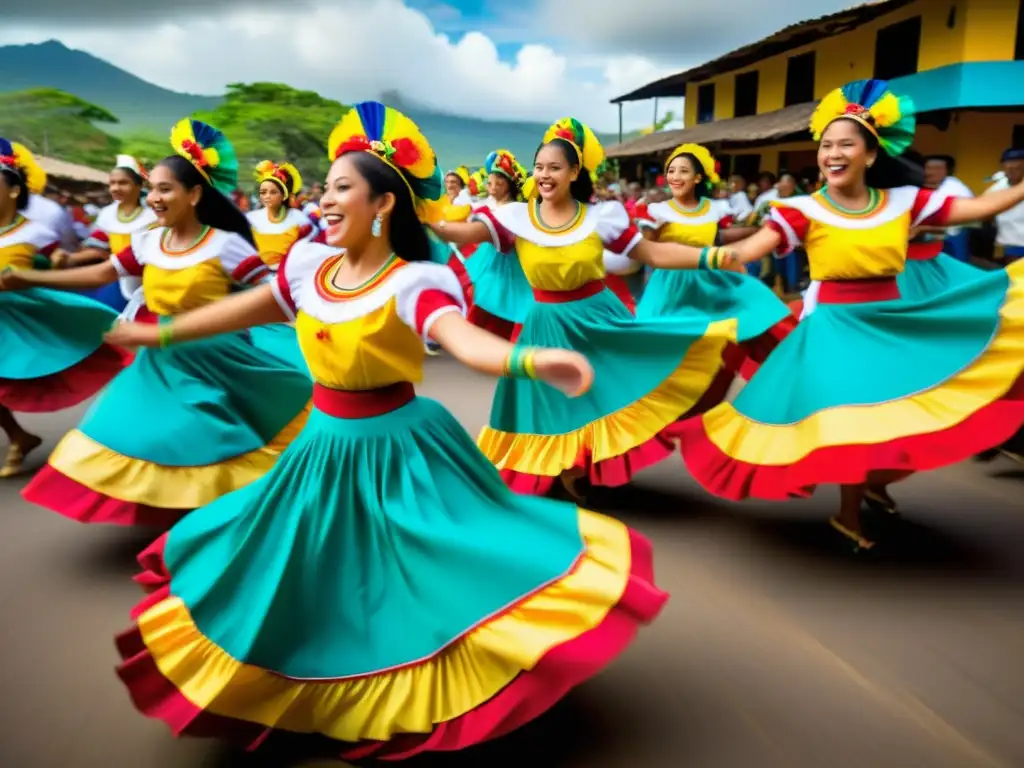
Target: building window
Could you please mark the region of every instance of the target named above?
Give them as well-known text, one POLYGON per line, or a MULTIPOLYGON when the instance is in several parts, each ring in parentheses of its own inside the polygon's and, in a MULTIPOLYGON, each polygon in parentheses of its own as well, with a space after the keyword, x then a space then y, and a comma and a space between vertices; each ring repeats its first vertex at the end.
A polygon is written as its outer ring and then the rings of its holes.
POLYGON ((815 81, 816 54, 812 51, 788 58, 785 91, 785 107, 814 101, 815 81))
POLYGON ((697 96, 697 124, 704 123, 713 122, 715 118, 715 87, 714 83, 711 83, 699 86, 697 96))
POLYGON ((1017 149, 1024 149, 1024 125, 1015 125, 1012 134, 1012 148, 1017 149))
POLYGON ((1018 11, 1016 31, 1016 39, 1014 60, 1024 60, 1024 0, 1020 0, 1018 4, 1018 11))
POLYGON ((883 28, 877 32, 875 54, 874 75, 876 79, 888 80, 917 73, 922 30, 921 17, 918 16, 883 28))
POLYGON ((737 75, 735 79, 734 112, 735 117, 751 116, 757 114, 759 75, 758 71, 753 71, 737 75))

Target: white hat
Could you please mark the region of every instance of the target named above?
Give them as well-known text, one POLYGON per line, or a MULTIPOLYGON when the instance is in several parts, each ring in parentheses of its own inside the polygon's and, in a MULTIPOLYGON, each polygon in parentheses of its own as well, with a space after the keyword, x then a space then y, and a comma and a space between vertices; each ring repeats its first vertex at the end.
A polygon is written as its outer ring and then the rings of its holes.
POLYGON ((133 156, 121 154, 116 157, 115 168, 120 168, 127 169, 132 171, 144 179, 148 178, 147 174, 139 162, 133 156))

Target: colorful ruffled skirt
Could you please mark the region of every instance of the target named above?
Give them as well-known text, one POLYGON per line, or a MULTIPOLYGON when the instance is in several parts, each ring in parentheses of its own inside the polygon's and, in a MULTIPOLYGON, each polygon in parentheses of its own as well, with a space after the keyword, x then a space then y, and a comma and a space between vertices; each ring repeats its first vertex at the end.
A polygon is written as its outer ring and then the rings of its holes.
POLYGON ((45 466, 22 491, 25 499, 83 523, 167 526, 191 510, 250 483, 266 473, 302 427, 308 415, 312 386, 307 370, 301 371, 255 346, 248 333, 240 332, 159 349, 141 348, 132 364, 115 377, 88 411, 80 425, 60 441, 45 466))
POLYGON ((133 612, 134 625, 116 639, 123 662, 117 671, 141 713, 164 721, 175 734, 237 738, 253 749, 290 733, 310 736, 311 752, 333 753, 334 757, 402 759, 421 752, 456 750, 503 735, 537 717, 627 648, 639 626, 654 619, 668 597, 654 585, 651 544, 621 523, 567 503, 515 495, 508 490, 458 422, 437 401, 416 397, 410 384, 366 392, 340 392, 317 387, 310 421, 269 474, 189 515, 139 557, 145 572, 137 579, 152 592, 133 612))
POLYGON ((676 449, 672 431, 684 414, 700 412, 725 395, 711 389, 722 365, 722 353, 727 343, 733 340, 734 323, 709 323, 706 316, 635 319, 619 299, 598 280, 576 290, 554 293, 535 290, 536 301, 517 338, 517 345, 570 348, 587 356, 595 370, 594 385, 583 397, 568 399, 550 385, 525 379, 501 379, 496 388, 489 424, 481 433, 477 443, 515 492, 545 494, 564 470, 581 470, 590 484, 606 486, 625 485, 636 472, 669 456, 676 449))
POLYGON ((115 322, 117 314, 107 306, 75 293, 40 288, 0 292, 0 384, 0 405, 16 412, 52 412, 79 404, 95 394, 120 372, 131 359, 131 354, 103 343, 103 336, 115 322))
POLYGON ((681 448, 689 470, 701 485, 717 496, 737 500, 749 497, 778 500, 810 495, 818 484, 863 484, 877 472, 905 474, 952 464, 1008 440, 1024 422, 1024 266, 992 273, 915 301, 901 298, 895 278, 821 283, 815 308, 776 349, 732 404, 722 404, 682 425, 681 448))
POLYGON ((512 338, 515 326, 522 323, 534 302, 533 292, 515 253, 503 254, 490 243, 485 243, 476 247, 470 258, 465 260, 465 269, 472 286, 473 303, 468 315, 470 322, 507 339, 512 338))
POLYGON ((931 258, 908 258, 904 270, 897 278, 902 301, 917 301, 926 300, 947 289, 959 287, 978 279, 991 279, 992 272, 970 265, 944 253, 939 253, 931 258))
POLYGON ((750 275, 726 271, 670 270, 654 270, 637 309, 637 317, 702 317, 708 322, 727 322, 735 324, 735 345, 730 345, 725 352, 726 369, 739 373, 749 379, 771 352, 795 327, 795 321, 789 308, 763 283, 750 275))

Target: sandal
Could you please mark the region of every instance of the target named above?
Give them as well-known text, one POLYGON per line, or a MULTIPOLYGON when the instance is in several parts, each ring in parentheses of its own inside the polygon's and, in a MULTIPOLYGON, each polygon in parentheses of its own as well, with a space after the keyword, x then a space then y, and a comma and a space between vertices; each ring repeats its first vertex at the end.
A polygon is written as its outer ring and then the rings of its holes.
POLYGON ((840 523, 837 518, 833 517, 829 521, 832 528, 841 534, 854 545, 853 550, 854 554, 871 550, 875 546, 875 542, 868 540, 861 535, 853 531, 840 523))
POLYGON ((7 478, 16 476, 21 472, 24 460, 29 453, 39 447, 43 442, 41 438, 33 435, 26 435, 24 442, 12 442, 9 447, 5 460, 4 466, 0 468, 0 478, 7 478))
POLYGON ((867 488, 864 492, 864 501, 870 510, 884 512, 890 515, 899 515, 899 511, 897 503, 885 493, 880 493, 867 488))

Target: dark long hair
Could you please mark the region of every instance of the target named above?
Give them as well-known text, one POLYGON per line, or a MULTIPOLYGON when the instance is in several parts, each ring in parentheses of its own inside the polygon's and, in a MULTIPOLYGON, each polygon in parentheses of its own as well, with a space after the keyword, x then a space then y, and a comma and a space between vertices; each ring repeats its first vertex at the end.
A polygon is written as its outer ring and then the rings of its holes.
POLYGON ((28 203, 29 199, 29 194, 28 186, 25 179, 16 171, 7 167, 0 167, 0 172, 9 186, 19 188, 19 193, 16 199, 16 209, 19 211, 24 210, 28 203))
POLYGON ((555 138, 545 144, 540 145, 535 153, 534 162, 541 149, 547 146, 552 146, 557 148, 563 156, 570 168, 578 169, 579 173, 576 180, 570 186, 570 194, 572 198, 581 203, 589 203, 594 194, 593 182, 588 171, 581 167, 581 163, 577 149, 573 144, 563 138, 555 138))
POLYGON ((921 187, 924 183, 923 167, 920 163, 916 163, 903 157, 893 157, 884 152, 880 147, 878 138, 858 121, 851 120, 864 140, 868 151, 876 151, 876 160, 873 166, 867 169, 865 177, 865 182, 868 187, 879 189, 890 189, 903 186, 910 186, 921 187))
POLYGON ((228 198, 212 187, 188 160, 176 155, 163 159, 158 165, 166 167, 179 182, 189 191, 197 187, 202 187, 201 199, 196 207, 196 216, 202 224, 220 230, 237 234, 244 238, 249 244, 255 246, 255 241, 247 218, 228 198))
MULTIPOLYGON (((702 177, 701 181, 695 184, 694 192, 695 196, 698 201, 711 196, 711 184, 699 160, 691 153, 681 153, 672 159, 685 158, 690 162, 694 172, 702 177)), ((667 171, 667 165, 665 170, 667 171)))
POLYGON ((349 158, 359 173, 366 181, 370 189, 371 200, 376 200, 388 192, 395 196, 395 204, 391 216, 389 229, 392 248, 396 254, 406 261, 429 261, 431 253, 430 243, 424 225, 419 221, 408 185, 394 169, 367 152, 349 152, 349 158))

